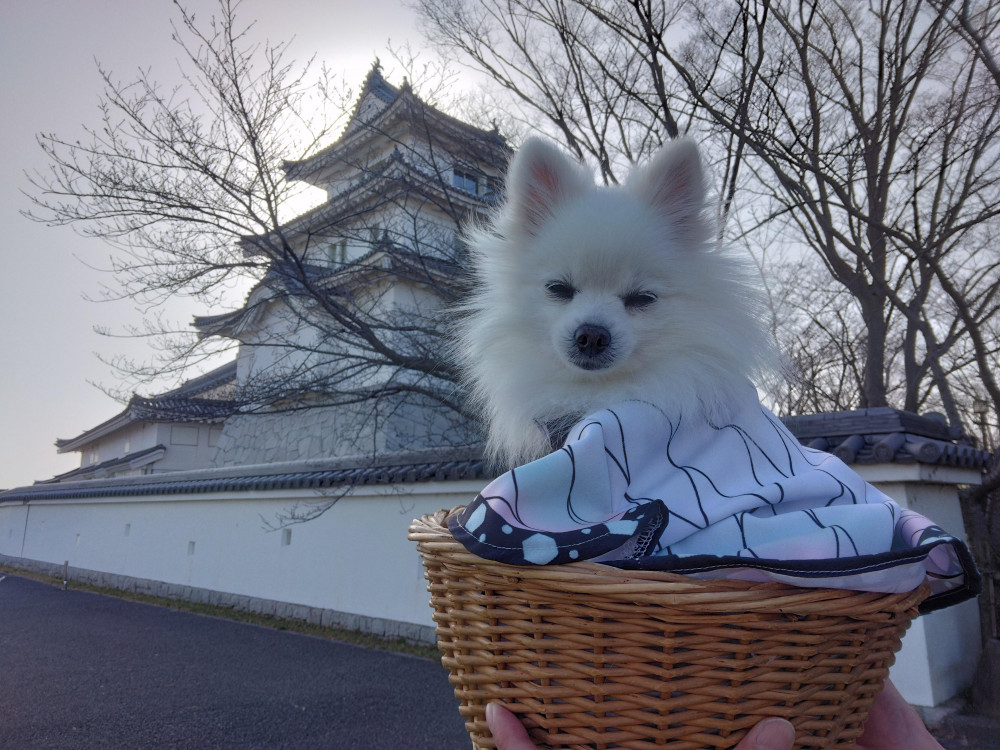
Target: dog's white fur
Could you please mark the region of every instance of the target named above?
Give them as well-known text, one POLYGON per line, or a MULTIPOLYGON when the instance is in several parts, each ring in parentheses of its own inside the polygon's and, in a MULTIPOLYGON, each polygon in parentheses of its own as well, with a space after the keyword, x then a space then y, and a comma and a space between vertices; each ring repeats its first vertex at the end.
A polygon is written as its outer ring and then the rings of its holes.
POLYGON ((576 418, 626 399, 644 399, 673 412, 701 414, 715 421, 724 420, 750 390, 746 383, 770 362, 771 342, 762 323, 758 299, 743 263, 716 242, 714 222, 707 215, 705 178, 696 144, 684 138, 664 146, 647 165, 634 169, 624 187, 596 187, 590 174, 549 143, 531 138, 514 157, 507 175, 506 200, 489 225, 474 230, 469 237, 474 269, 474 291, 460 318, 456 354, 468 391, 488 424, 488 451, 500 466, 514 466, 553 450, 545 428, 563 429, 576 418), (591 370, 583 368, 573 339, 584 323, 608 331, 611 342, 591 370))

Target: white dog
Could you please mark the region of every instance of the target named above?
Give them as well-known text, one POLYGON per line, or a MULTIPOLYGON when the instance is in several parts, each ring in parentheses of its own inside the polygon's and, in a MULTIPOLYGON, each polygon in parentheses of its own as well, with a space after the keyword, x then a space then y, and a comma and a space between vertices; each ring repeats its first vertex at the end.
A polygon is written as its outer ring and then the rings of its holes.
POLYGON ((553 450, 553 441, 581 416, 628 399, 642 399, 679 414, 697 412, 713 421, 725 420, 749 394, 748 380, 770 363, 772 349, 745 266, 717 243, 715 227, 706 210, 706 186, 697 146, 689 140, 677 140, 662 148, 649 163, 633 171, 624 187, 596 187, 590 174, 549 143, 532 138, 515 155, 507 176, 506 201, 489 226, 475 230, 470 239, 474 268, 474 291, 459 324, 457 359, 472 398, 481 410, 489 429, 488 451, 506 469, 553 450))

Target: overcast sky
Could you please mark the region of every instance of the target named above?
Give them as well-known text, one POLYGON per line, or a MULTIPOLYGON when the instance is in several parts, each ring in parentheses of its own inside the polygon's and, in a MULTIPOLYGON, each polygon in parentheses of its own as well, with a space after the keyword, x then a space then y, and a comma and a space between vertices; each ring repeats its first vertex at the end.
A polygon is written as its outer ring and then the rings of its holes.
MULTIPOLYGON (((57 455, 53 444, 56 438, 69 438, 115 415, 123 407, 89 383, 118 386, 112 370, 95 356, 96 351, 108 358, 120 350, 142 357, 142 343, 104 338, 92 330, 95 325, 120 329, 123 323, 138 322, 140 314, 130 303, 95 303, 84 298, 99 296, 103 275, 85 266, 83 259, 100 265, 109 252, 96 240, 84 239, 68 228, 50 228, 31 222, 18 213, 27 207, 25 172, 45 165, 34 135, 42 130, 73 138, 83 125, 96 123, 100 86, 94 58, 126 80, 138 67, 152 66, 155 78, 167 84, 175 74, 176 47, 171 43, 169 21, 175 12, 170 0, 4 0, 0 6, 0 91, 5 111, 0 119, 3 179, 0 188, 0 222, 5 240, 0 257, 0 489, 24 485, 77 467, 80 454, 57 455)), ((293 56, 302 61, 315 54, 335 71, 342 71, 360 83, 376 56, 388 62, 387 41, 421 43, 412 14, 396 0, 244 0, 239 18, 259 21, 258 32, 276 42, 294 37, 293 56)), ((184 5, 210 16, 216 0, 188 0, 184 5)))

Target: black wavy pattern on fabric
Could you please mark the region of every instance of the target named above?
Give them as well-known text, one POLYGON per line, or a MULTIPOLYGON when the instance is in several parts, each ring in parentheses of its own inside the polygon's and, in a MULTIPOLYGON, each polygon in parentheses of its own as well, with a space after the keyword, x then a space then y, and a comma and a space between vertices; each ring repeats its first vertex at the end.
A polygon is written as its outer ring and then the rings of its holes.
POLYGON ((765 409, 761 408, 761 413, 777 435, 785 449, 787 455, 789 456, 790 466, 792 461, 791 452, 793 449, 805 463, 814 468, 820 465, 821 461, 814 463, 810 460, 810 456, 819 453, 825 457, 829 455, 820 451, 808 448, 804 446, 788 432, 776 417, 765 409))
MULTIPOLYGON (((510 472, 514 498, 480 496, 459 515, 449 518, 449 527, 457 540, 482 557, 516 565, 559 564, 600 557, 614 552, 625 558, 604 563, 628 570, 660 570, 683 574, 703 573, 744 568, 817 581, 882 571, 893 567, 921 562, 936 545, 949 544, 960 564, 965 585, 934 594, 921 606, 921 612, 933 611, 975 597, 982 583, 967 547, 936 526, 923 530, 915 544, 907 541, 905 521, 898 525, 894 506, 875 503, 888 509, 895 530, 889 552, 859 555, 857 543, 849 531, 839 523, 823 523, 817 510, 835 505, 869 505, 869 484, 858 494, 823 463, 831 456, 799 444, 767 410, 761 409, 780 446, 770 454, 760 442, 769 442, 763 433, 758 441, 749 430, 738 424, 708 425, 719 433, 731 432, 743 446, 750 475, 757 487, 777 495, 775 501, 758 492, 723 493, 716 483, 722 472, 681 462, 675 442, 681 440, 682 417, 672 418, 656 406, 669 429, 663 447, 649 446, 663 454, 667 463, 685 477, 701 519, 684 517, 659 498, 633 496, 628 442, 622 417, 614 410, 606 410, 616 421, 620 445, 608 446, 614 435, 612 426, 594 418, 572 429, 577 440, 594 427, 607 431, 604 446, 611 480, 616 469, 627 484, 622 498, 632 506, 618 520, 637 521, 632 534, 612 532, 613 522, 595 524, 561 533, 528 526, 521 517, 521 495, 516 469, 510 472), (833 535, 836 558, 789 560, 762 558, 748 543, 745 526, 747 513, 779 515, 778 507, 789 496, 783 480, 795 480, 805 466, 830 478, 835 495, 816 499, 815 508, 793 509, 804 514, 820 529, 833 535), (736 524, 743 549, 734 554, 677 556, 661 543, 673 517, 697 531, 711 526, 706 508, 708 487, 721 499, 755 498, 761 505, 716 522, 736 524), (521 527, 511 527, 486 501, 501 503, 521 527), (465 525, 474 513, 482 513, 481 523, 471 532, 465 525), (782 479, 765 481, 776 474, 782 479)), ((576 451, 570 440, 561 449, 569 461, 569 484, 564 501, 567 519, 578 524, 589 524, 573 503, 579 480, 576 451)), ((943 580, 951 577, 927 575, 943 580)))
POLYGON ((622 448, 622 461, 620 462, 607 447, 605 442, 605 451, 615 463, 626 481, 627 485, 631 485, 631 471, 629 466, 628 453, 625 437, 624 426, 619 415, 614 410, 610 409, 608 411, 615 419, 618 426, 620 440, 622 448))
MULTIPOLYGON (((702 498, 692 474, 698 474, 708 483, 718 496, 729 499, 740 496, 747 496, 756 498, 766 505, 774 504, 762 495, 748 492, 737 495, 729 495, 721 491, 716 485, 711 476, 696 466, 689 466, 678 463, 671 454, 671 448, 674 440, 679 432, 682 419, 678 418, 676 426, 671 419, 669 423, 670 431, 665 449, 666 458, 670 465, 680 471, 687 477, 694 495, 697 505, 703 516, 704 525, 697 528, 706 528, 711 524, 705 511, 702 498)), ((776 484, 782 492, 782 499, 784 496, 783 489, 780 484, 776 484)))
MULTIPOLYGON (((763 456, 776 472, 786 479, 793 475, 793 470, 791 457, 788 453, 789 463, 789 468, 787 472, 782 470, 756 440, 754 440, 744 428, 734 423, 718 426, 709 422, 710 427, 717 432, 730 431, 735 432, 743 443, 751 469, 751 475, 759 487, 768 486, 759 479, 750 444, 763 456)), ((770 483, 779 485, 781 483, 770 483)))
POLYGON ((575 454, 570 444, 561 449, 566 453, 569 458, 571 470, 571 478, 565 502, 566 511, 568 516, 577 523, 584 523, 587 521, 577 514, 573 506, 572 500, 573 490, 575 486, 576 478, 576 465, 575 454))

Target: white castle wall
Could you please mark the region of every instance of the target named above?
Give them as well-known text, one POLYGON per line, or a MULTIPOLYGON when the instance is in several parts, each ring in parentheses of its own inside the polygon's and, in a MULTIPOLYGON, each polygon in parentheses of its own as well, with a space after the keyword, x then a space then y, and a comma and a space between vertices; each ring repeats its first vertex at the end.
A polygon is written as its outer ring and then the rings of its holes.
MULTIPOLYGON (((314 491, 296 490, 114 498, 0 504, 0 562, 48 564, 58 571, 66 560, 80 577, 126 588, 137 588, 180 598, 193 598, 392 635, 432 641, 432 622, 419 555, 406 537, 409 521, 423 514, 469 502, 486 483, 483 479, 358 488, 315 520, 274 531, 265 528, 300 502, 302 508, 325 498, 314 491)), ((980 649, 977 603, 972 601, 918 618, 906 636, 890 676, 909 703, 933 707, 950 699, 970 684, 980 649)), ((902 504, 927 515, 956 536, 964 536, 955 485, 977 481, 974 470, 885 464, 857 467, 860 474, 902 504)))
MULTIPOLYGON (((907 701, 918 706, 936 706, 959 694, 971 684, 981 652, 981 637, 978 601, 969 601, 918 617, 912 624, 903 641, 903 645, 890 672, 890 678, 907 701)), ((911 464, 877 464, 854 467, 863 478, 875 485, 905 508, 919 512, 959 539, 967 540, 956 487, 965 484, 977 484, 981 478, 976 470, 911 464)))
POLYGON ((317 620, 308 610, 324 610, 322 621, 429 640, 433 623, 418 552, 405 535, 413 517, 470 501, 483 484, 480 479, 365 488, 340 499, 318 519, 277 530, 266 529, 298 502, 304 507, 324 498, 313 491, 292 491, 54 501, 0 505, 0 556, 62 566, 65 560, 73 570, 103 572, 102 581, 187 598, 195 588, 233 595, 212 600, 261 610, 246 598, 289 604, 293 607, 274 606, 273 612, 317 620), (162 582, 167 587, 155 587, 141 582, 162 582))

